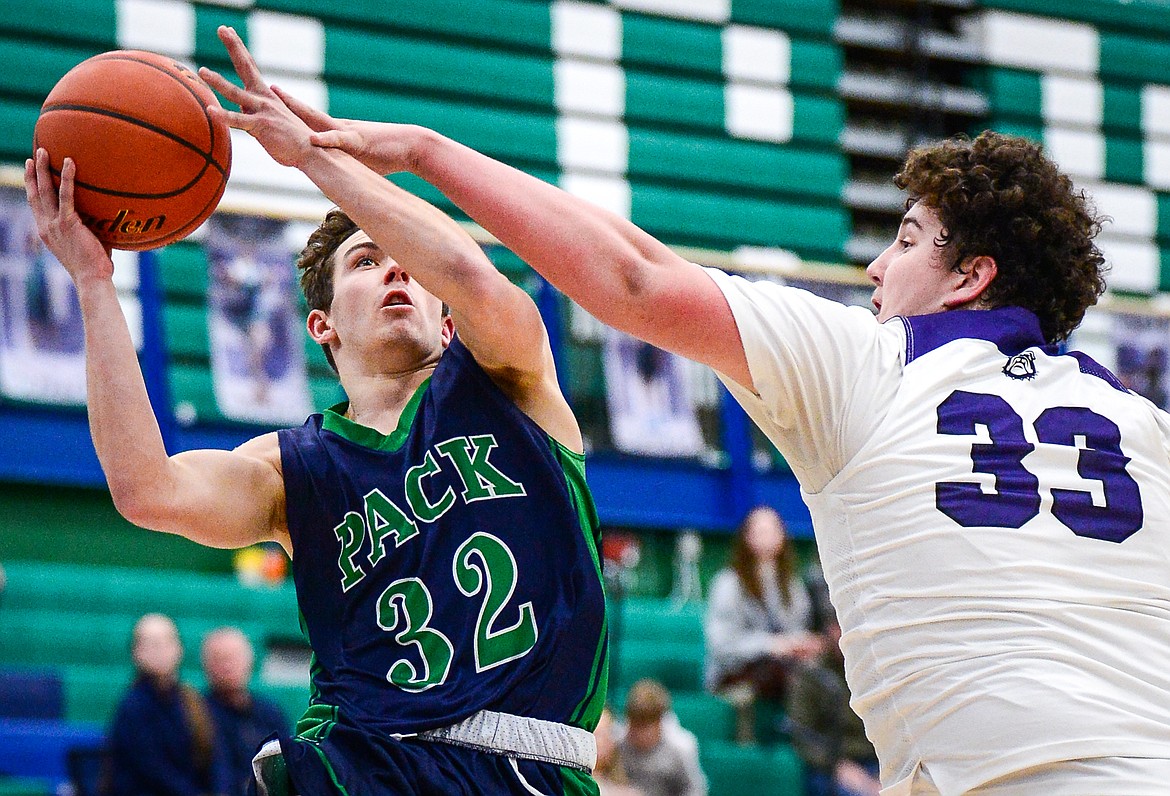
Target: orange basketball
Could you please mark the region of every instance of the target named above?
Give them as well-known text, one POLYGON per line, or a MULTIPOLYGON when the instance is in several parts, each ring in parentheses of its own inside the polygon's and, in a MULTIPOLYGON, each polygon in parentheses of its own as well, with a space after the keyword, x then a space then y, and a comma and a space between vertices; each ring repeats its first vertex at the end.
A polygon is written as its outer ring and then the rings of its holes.
POLYGON ((189 235, 213 212, 223 194, 229 173, 231 154, 229 127, 210 118, 206 106, 218 103, 214 94, 191 70, 169 58, 150 52, 128 50, 108 52, 85 60, 62 77, 46 98, 34 130, 34 148, 45 147, 56 184, 66 156, 76 162, 75 208, 88 227, 106 244, 118 249, 143 250, 160 247, 189 235))

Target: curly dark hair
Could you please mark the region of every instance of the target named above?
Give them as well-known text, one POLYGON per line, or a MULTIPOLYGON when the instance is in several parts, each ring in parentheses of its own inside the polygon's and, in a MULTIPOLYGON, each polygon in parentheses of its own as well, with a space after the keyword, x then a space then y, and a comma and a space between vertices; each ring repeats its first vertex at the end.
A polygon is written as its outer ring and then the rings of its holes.
POLYGON ((986 131, 973 139, 961 136, 912 150, 893 182, 908 193, 907 207, 920 202, 938 213, 943 230, 936 244, 951 251, 951 267, 958 271, 971 256, 990 256, 998 266, 997 275, 983 297, 990 306, 1018 305, 1037 314, 1047 342, 1064 341, 1080 323, 1087 308, 1095 304, 1105 288, 1103 255, 1093 241, 1107 219, 1099 215, 1086 195, 1044 155, 1042 146, 1027 139, 986 131))
MULTIPOLYGON (((310 309, 329 311, 333 297, 333 256, 342 242, 358 230, 357 224, 342 210, 335 208, 328 212, 318 228, 313 232, 296 260, 296 266, 300 274, 299 281, 303 294, 310 309)), ((322 344, 325 357, 333 370, 337 373, 337 367, 329 347, 322 344)))

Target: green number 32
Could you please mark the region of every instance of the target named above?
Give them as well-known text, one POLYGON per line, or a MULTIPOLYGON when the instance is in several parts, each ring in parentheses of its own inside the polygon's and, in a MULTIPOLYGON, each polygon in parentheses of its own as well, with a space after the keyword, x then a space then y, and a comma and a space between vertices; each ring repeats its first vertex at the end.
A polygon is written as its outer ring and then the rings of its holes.
MULTIPOLYGON (((499 619, 514 594, 517 578, 516 560, 505 543, 491 534, 478 532, 465 541, 455 553, 452 572, 457 586, 463 595, 472 597, 483 592, 475 633, 474 654, 477 673, 525 656, 536 645, 538 633, 532 602, 526 602, 518 607, 519 618, 509 626, 499 627, 499 619)), ((403 690, 420 692, 445 682, 454 656, 454 647, 446 635, 428 625, 433 613, 433 601, 426 585, 419 578, 404 578, 391 583, 379 598, 377 609, 378 624, 382 629, 394 634, 395 641, 402 646, 414 645, 422 666, 405 658, 397 659, 387 672, 387 680, 403 690)))

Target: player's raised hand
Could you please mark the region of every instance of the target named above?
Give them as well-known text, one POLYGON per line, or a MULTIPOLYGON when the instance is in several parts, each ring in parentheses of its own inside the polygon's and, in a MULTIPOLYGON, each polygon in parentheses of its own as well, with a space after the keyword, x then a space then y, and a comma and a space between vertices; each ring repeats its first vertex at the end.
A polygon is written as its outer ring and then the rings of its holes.
POLYGON ((402 171, 409 171, 412 159, 425 132, 420 126, 334 118, 285 92, 278 86, 272 86, 272 90, 283 100, 287 107, 313 130, 310 141, 315 146, 342 150, 372 170, 384 175, 402 171))
POLYGON ((24 179, 27 200, 32 211, 39 237, 79 286, 86 279, 108 279, 112 277, 113 267, 109 252, 81 219, 74 208, 74 185, 77 167, 71 158, 65 158, 62 167, 60 189, 55 186, 50 172, 48 152, 43 148, 38 148, 31 159, 26 160, 24 179))
POLYGON ((246 131, 256 139, 275 160, 283 165, 298 167, 313 148, 309 140, 310 129, 265 82, 254 59, 235 30, 226 26, 220 26, 217 32, 243 85, 238 86, 216 72, 205 67, 199 70, 200 77, 224 97, 240 107, 239 113, 216 106, 209 106, 208 112, 232 127, 246 131))

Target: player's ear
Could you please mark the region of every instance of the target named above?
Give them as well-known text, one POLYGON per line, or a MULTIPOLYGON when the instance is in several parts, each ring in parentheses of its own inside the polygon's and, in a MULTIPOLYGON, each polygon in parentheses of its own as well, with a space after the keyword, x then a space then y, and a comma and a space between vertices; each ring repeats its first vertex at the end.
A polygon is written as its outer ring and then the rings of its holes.
POLYGON ((453 318, 449 312, 442 317, 441 332, 441 340, 444 351, 448 347, 453 337, 455 328, 453 318))
POLYGON ((998 265, 993 257, 985 255, 968 257, 955 272, 955 287, 950 296, 945 299, 944 303, 948 310, 977 302, 981 299, 998 274, 998 265))
POLYGON ((336 340, 336 334, 333 328, 328 314, 322 310, 314 309, 307 315, 306 326, 309 336, 318 344, 325 345, 336 340))

